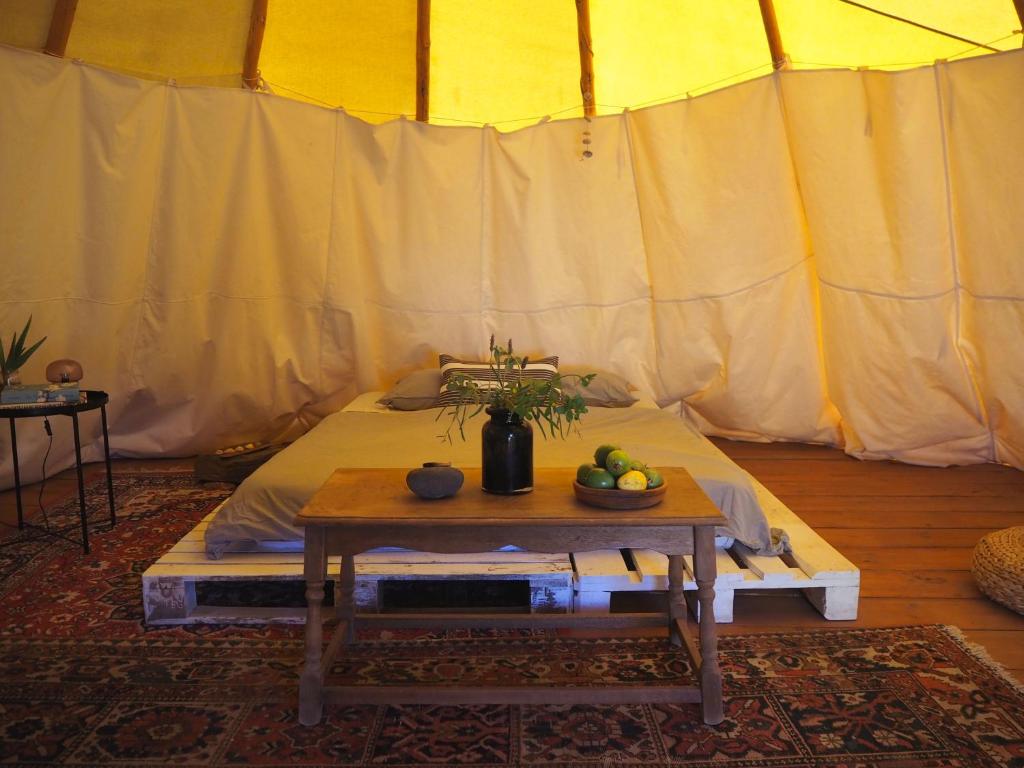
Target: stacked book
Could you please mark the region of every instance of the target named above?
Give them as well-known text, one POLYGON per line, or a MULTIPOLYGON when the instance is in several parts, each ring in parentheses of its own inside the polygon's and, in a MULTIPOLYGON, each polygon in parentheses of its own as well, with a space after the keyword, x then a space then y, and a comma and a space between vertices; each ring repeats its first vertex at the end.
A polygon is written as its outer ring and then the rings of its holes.
POLYGON ((38 384, 26 384, 6 385, 0 392, 0 405, 55 404, 53 405, 78 403, 82 399, 78 382, 70 383, 38 384))

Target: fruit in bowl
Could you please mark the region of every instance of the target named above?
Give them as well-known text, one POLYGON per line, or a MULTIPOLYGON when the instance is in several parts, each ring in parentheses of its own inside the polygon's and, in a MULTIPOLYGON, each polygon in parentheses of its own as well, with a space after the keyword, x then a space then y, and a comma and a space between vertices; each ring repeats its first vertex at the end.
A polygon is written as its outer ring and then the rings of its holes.
POLYGON ((581 501, 596 506, 617 509, 642 508, 655 505, 661 501, 665 491, 664 479, 659 471, 631 458, 620 446, 605 443, 595 451, 593 463, 582 464, 578 467, 574 484, 574 492, 581 501))
POLYGON ((657 469, 649 467, 643 462, 634 460, 618 445, 606 444, 599 447, 594 454, 594 462, 580 465, 576 475, 576 481, 586 487, 602 489, 616 488, 622 490, 642 491, 660 487, 664 482, 662 475, 657 469))

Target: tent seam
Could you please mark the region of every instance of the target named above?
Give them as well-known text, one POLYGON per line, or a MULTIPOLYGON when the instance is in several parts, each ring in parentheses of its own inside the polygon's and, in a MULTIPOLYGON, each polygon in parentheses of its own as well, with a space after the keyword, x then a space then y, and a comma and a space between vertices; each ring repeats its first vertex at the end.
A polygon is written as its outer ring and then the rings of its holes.
MULTIPOLYGON (((526 314, 564 310, 568 309, 591 308, 601 309, 622 307, 631 304, 650 301, 649 297, 642 296, 611 303, 593 303, 581 302, 523 309, 511 308, 491 308, 490 312, 497 314, 526 314)), ((381 309, 403 313, 413 312, 418 314, 442 316, 447 315, 467 315, 474 314, 475 310, 471 309, 455 309, 451 310, 437 309, 400 307, 368 299, 367 303, 381 309)))
POLYGON ((652 299, 653 303, 658 304, 666 303, 675 304, 709 300, 715 300, 732 297, 761 287, 793 271, 812 259, 812 255, 808 254, 786 267, 766 277, 736 289, 722 293, 712 293, 683 298, 670 298, 652 299))
POLYGON ((929 294, 913 295, 905 295, 896 293, 846 286, 832 282, 819 276, 819 282, 831 288, 845 292, 865 295, 896 300, 915 301, 927 301, 942 297, 953 293, 957 290, 956 286, 929 294))
MULTIPOLYGON (((320 306, 321 300, 306 300, 283 294, 251 295, 237 295, 215 290, 207 290, 179 298, 149 299, 150 303, 164 305, 181 304, 200 299, 212 297, 241 301, 286 301, 308 307, 320 306)), ((0 300, 0 305, 7 304, 39 303, 55 301, 78 301, 107 306, 118 306, 138 302, 138 298, 119 300, 104 300, 96 299, 86 296, 51 296, 42 298, 17 301, 7 300, 0 300)))
POLYGON ((149 278, 154 256, 154 240, 156 207, 160 199, 164 175, 164 166, 166 154, 166 125, 168 117, 168 107, 172 86, 163 84, 164 95, 160 125, 160 146, 158 163, 151 204, 147 241, 146 258, 143 273, 142 293, 138 301, 139 307, 135 330, 132 341, 128 371, 129 379, 136 388, 142 387, 135 371, 139 341, 144 312, 149 303, 149 278))
POLYGON ((324 341, 328 299, 328 283, 330 272, 330 263, 334 239, 337 186, 337 169, 339 162, 338 144, 341 120, 341 116, 335 111, 334 116, 334 133, 330 205, 328 213, 328 229, 323 274, 320 307, 321 314, 319 328, 318 375, 318 390, 321 397, 326 396, 324 381, 324 341))
POLYGON ((111 306, 119 306, 136 303, 140 300, 138 297, 120 300, 105 300, 84 296, 72 296, 57 295, 39 298, 32 298, 16 300, 12 299, 0 299, 0 305, 9 305, 40 304, 50 302, 85 302, 96 305, 111 306))
POLYGON ((660 352, 658 340, 658 321, 655 309, 656 305, 653 286, 653 271, 651 267, 651 259, 648 247, 648 235, 646 230, 637 173, 638 169, 632 127, 632 111, 627 108, 621 114, 625 130, 627 152, 628 152, 634 196, 637 210, 645 268, 646 268, 647 298, 649 309, 651 328, 651 342, 655 367, 654 373, 663 391, 670 391, 662 377, 658 363, 660 359, 660 352))
MULTIPOLYGON (((639 296, 616 302, 603 303, 593 302, 581 302, 544 307, 522 309, 490 308, 491 312, 503 314, 520 314, 588 307, 593 308, 611 308, 625 306, 632 303, 647 302, 654 304, 677 304, 727 298, 761 287, 793 271, 810 260, 812 256, 808 255, 781 270, 755 282, 727 292, 715 294, 705 294, 683 298, 668 298, 656 299, 648 295, 639 296)), ((423 308, 412 310, 424 314, 453 315, 473 313, 473 309, 439 310, 423 308)), ((386 303, 367 299, 367 303, 385 309, 407 312, 408 308, 397 308, 386 303)))
POLYGON ((818 277, 821 283, 837 290, 897 300, 906 300, 910 301, 929 300, 941 297, 957 291, 979 301, 991 301, 1024 302, 1024 296, 1020 296, 989 294, 978 294, 961 285, 930 294, 916 295, 906 295, 846 286, 818 277))
POLYGON ((832 444, 846 451, 845 417, 832 395, 826 350, 826 342, 824 330, 825 322, 822 306, 821 290, 822 280, 806 198, 800 175, 791 128, 791 120, 787 107, 783 77, 789 77, 795 70, 777 70, 772 73, 773 85, 795 193, 801 214, 806 254, 802 262, 808 264, 808 297, 813 314, 817 370, 821 383, 821 417, 827 424, 832 422, 830 428, 835 439, 832 444))
POLYGON ((491 126, 483 125, 480 132, 480 230, 478 242, 479 298, 477 314, 480 322, 484 324, 486 332, 487 325, 492 325, 491 332, 495 331, 490 314, 494 311, 493 288, 489 266, 488 250, 490 246, 488 235, 488 207, 490 202, 488 181, 491 172, 488 167, 489 141, 492 135, 487 129, 491 126), (490 305, 490 310, 485 308, 485 303, 490 305), (488 287, 485 292, 485 280, 488 287))

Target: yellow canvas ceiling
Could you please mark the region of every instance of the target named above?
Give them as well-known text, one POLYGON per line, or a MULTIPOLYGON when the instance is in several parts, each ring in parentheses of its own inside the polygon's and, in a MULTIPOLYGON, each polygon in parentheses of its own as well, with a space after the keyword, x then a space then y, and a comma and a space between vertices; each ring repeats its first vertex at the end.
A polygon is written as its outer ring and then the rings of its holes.
MULTIPOLYGON (((582 113, 576 2, 572 0, 429 0, 429 121, 450 124, 493 124, 506 131, 544 118, 578 117, 582 113)), ((758 0, 589 0, 597 113, 606 114, 701 93, 769 73, 773 67, 758 0)), ((416 112, 417 0, 269 0, 259 68, 266 88, 281 95, 343 108, 374 124, 416 112)), ((76 6, 65 55, 121 72, 182 83, 239 87, 254 0, 77 0, 1 0, 0 43, 39 50, 44 48, 55 7, 76 6)), ((792 68, 848 67, 901 68, 1021 47, 1021 23, 1012 0, 773 0, 783 47, 792 68)))

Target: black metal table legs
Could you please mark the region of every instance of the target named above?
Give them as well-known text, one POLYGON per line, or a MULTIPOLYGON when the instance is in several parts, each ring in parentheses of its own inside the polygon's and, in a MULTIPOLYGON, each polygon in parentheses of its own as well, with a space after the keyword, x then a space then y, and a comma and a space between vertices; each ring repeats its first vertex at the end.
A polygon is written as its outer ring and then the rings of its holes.
POLYGON ((23 530, 24 526, 23 508, 21 496, 19 462, 17 448, 17 441, 15 419, 9 419, 11 437, 13 462, 16 493, 16 501, 18 528, 23 530))
POLYGON ((109 504, 111 527, 116 524, 116 519, 114 495, 112 477, 107 418, 105 404, 101 408, 101 417, 102 431, 104 443, 104 451, 107 479, 108 498, 109 504))
POLYGON ((77 413, 72 413, 76 466, 79 495, 79 500, 80 518, 82 534, 83 550, 85 554, 89 554, 90 550, 88 542, 87 515, 81 454, 79 425, 77 413))
MULTIPOLYGON (((90 554, 90 548, 88 539, 87 510, 81 450, 79 422, 77 411, 69 414, 53 414, 57 415, 70 415, 73 426, 75 458, 78 488, 80 524, 81 528, 83 553, 90 554)), ((24 519, 15 418, 9 418, 10 426, 14 473, 18 528, 23 529, 27 526, 51 533, 47 528, 26 523, 24 519)), ((106 411, 104 405, 101 409, 104 454, 111 528, 116 525, 116 517, 106 411)))

